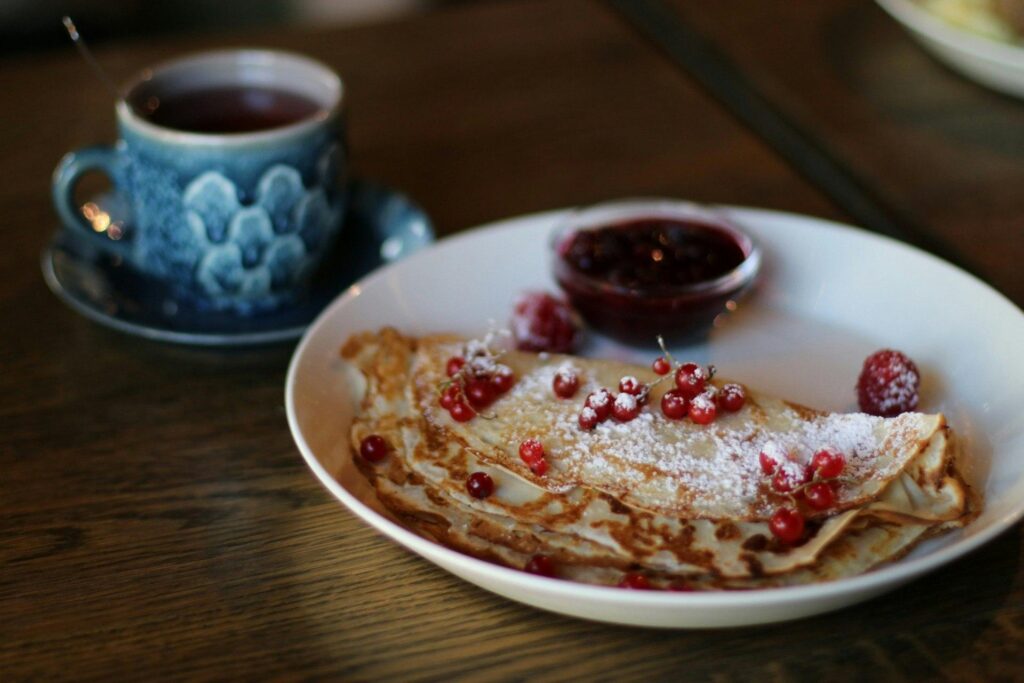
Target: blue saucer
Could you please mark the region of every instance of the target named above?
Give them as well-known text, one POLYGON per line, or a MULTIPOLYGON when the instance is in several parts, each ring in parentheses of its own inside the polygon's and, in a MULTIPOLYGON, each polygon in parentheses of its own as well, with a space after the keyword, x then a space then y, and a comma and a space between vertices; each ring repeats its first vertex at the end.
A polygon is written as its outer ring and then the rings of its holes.
MULTIPOLYGON (((246 318, 228 313, 196 310, 174 302, 165 286, 95 248, 88 237, 66 229, 59 229, 42 255, 42 274, 49 288, 70 307, 94 321, 120 331, 149 339, 191 345, 228 347, 266 344, 297 339, 323 308, 345 288, 375 268, 400 259, 434 242, 433 228, 427 215, 408 198, 394 190, 365 181, 353 181, 350 186, 349 207, 337 249, 321 267, 304 299, 285 309, 246 318)), ((112 194, 92 200, 116 217, 124 203, 112 194)))

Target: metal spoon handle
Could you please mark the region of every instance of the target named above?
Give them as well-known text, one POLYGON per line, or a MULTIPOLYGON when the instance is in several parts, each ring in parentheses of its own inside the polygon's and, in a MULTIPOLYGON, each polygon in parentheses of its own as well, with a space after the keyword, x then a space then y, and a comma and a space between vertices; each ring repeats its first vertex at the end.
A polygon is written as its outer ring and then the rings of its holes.
POLYGON ((115 99, 120 99, 122 95, 119 89, 103 68, 99 64, 87 46, 72 20, 69 16, 63 16, 62 22, 70 38, 82 57, 88 64, 107 89, 114 95, 115 99))

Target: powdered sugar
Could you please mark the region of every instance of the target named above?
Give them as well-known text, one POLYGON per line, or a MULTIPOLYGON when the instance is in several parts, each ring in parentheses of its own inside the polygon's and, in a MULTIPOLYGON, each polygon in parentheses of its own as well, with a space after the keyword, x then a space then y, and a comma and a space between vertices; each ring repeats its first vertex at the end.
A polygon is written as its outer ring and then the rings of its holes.
POLYGON ((704 391, 692 399, 692 405, 698 409, 703 410, 708 410, 715 407, 714 394, 708 391, 704 391))
POLYGON ((587 401, 588 404, 596 409, 603 408, 609 406, 613 399, 611 393, 602 388, 595 391, 588 396, 587 401))
POLYGON ((508 331, 491 329, 482 339, 472 339, 466 342, 462 350, 462 356, 465 360, 469 375, 478 377, 495 375, 499 374, 506 375, 512 371, 499 361, 501 351, 494 351, 498 346, 499 337, 509 337, 508 331))
POLYGON ((631 411, 636 409, 638 404, 636 397, 628 393, 622 392, 617 395, 614 400, 614 405, 616 409, 631 411))
POLYGON ((573 365, 567 361, 560 364, 555 372, 555 376, 566 382, 570 381, 579 374, 579 370, 573 365))
MULTIPOLYGON (((758 456, 763 449, 800 481, 804 467, 816 451, 827 447, 845 455, 848 464, 842 476, 856 484, 880 476, 891 476, 891 458, 879 456, 881 419, 861 413, 802 417, 780 401, 771 405, 773 424, 753 418, 749 408, 723 417, 704 427, 687 420, 671 421, 649 405, 640 408, 639 416, 625 423, 607 419, 589 430, 580 429, 580 414, 592 420, 598 413, 580 401, 553 401, 549 389, 551 380, 563 367, 549 364, 521 377, 500 408, 512 424, 529 424, 539 411, 545 414, 543 439, 552 468, 547 475, 553 485, 573 482, 612 491, 627 501, 684 511, 688 514, 735 517, 769 514, 780 502, 766 487, 758 456)), ((612 396, 592 381, 587 388, 591 407, 605 406, 612 396)), ((637 397, 621 392, 612 400, 623 408, 637 407, 637 397)), ((697 397, 694 402, 714 399, 697 397)))
POLYGON ((768 441, 763 445, 759 454, 763 453, 770 461, 776 465, 785 461, 789 458, 789 454, 787 452, 778 442, 773 439, 768 441))

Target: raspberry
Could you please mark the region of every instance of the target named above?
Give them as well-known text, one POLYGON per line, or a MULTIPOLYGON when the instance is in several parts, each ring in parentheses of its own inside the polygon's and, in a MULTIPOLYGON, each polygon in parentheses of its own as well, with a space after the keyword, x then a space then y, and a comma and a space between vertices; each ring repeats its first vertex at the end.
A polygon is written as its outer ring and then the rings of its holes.
POLYGON ((914 362, 901 352, 889 349, 883 349, 869 356, 865 361, 857 383, 857 391, 859 407, 865 413, 885 417, 892 417, 908 411, 914 411, 918 405, 919 396, 920 374, 914 362))
POLYGON ((527 351, 565 353, 571 353, 578 345, 582 336, 582 327, 578 316, 564 301, 544 292, 525 292, 515 303, 510 323, 517 349, 527 351))

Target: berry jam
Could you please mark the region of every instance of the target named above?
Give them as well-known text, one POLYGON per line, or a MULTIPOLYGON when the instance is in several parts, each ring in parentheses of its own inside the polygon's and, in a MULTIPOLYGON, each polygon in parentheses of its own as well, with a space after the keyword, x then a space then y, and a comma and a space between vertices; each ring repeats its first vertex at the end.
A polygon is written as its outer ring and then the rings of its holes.
POLYGON ((713 280, 733 270, 745 260, 746 255, 732 236, 715 227, 660 218, 634 220, 621 224, 577 233, 566 246, 563 256, 570 266, 580 272, 618 287, 639 291, 653 297, 670 295, 676 288, 713 280))
POLYGON ((747 235, 709 212, 694 214, 685 210, 646 213, 639 207, 633 215, 619 215, 606 223, 581 221, 580 227, 568 226, 555 238, 554 276, 575 309, 595 328, 621 340, 651 344, 658 334, 676 340, 694 337, 708 329, 716 317, 752 282, 759 265, 760 255, 747 235))

